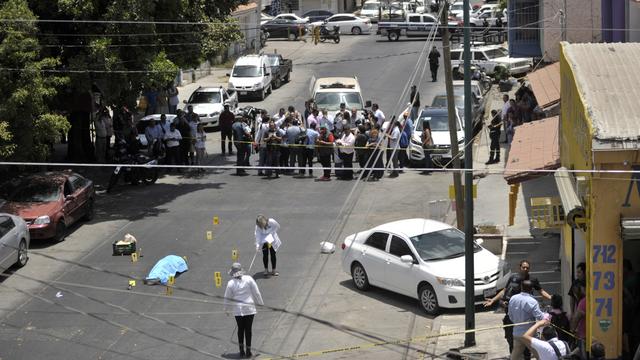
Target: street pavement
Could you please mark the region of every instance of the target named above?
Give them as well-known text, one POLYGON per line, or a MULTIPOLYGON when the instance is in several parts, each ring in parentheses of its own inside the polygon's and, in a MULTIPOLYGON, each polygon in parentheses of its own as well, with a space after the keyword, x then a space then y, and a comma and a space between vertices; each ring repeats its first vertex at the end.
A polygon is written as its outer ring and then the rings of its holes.
MULTIPOLYGON (((63 244, 34 240, 28 266, 13 273, 7 271, 0 282, 0 359, 173 359, 236 358, 235 321, 223 313, 221 303, 233 249, 239 251, 239 259, 247 269, 254 255, 254 217, 261 212, 280 221, 283 245, 278 254, 279 277, 263 278, 260 254, 249 273, 255 276, 266 303, 255 319, 253 347, 262 358, 369 344, 359 350, 332 352, 322 358, 413 358, 427 347, 424 341, 371 346, 379 342, 401 340, 430 334, 433 321, 421 311, 416 300, 378 289, 363 293, 355 290, 348 275, 340 270, 340 242, 346 235, 384 222, 411 217, 429 217, 448 221, 446 212, 436 211, 435 200, 447 204, 450 174, 406 172, 396 179, 385 178, 375 183, 334 181, 317 183, 310 178, 298 179, 283 175, 279 180, 265 180, 255 174, 238 178, 229 170, 208 170, 202 174, 193 171, 163 177, 153 186, 121 185, 109 196, 102 191, 110 173, 106 170, 91 172, 98 189, 96 220, 74 226, 63 244), (138 284, 127 291, 128 279, 144 278, 157 260, 169 254, 186 256, 190 270, 178 278, 173 295, 166 296, 164 287, 138 284), (111 255, 111 244, 131 232, 138 240, 144 256, 137 262, 111 255), (321 240, 338 244, 336 254, 320 254, 321 240), (214 272, 222 273, 223 287, 215 287, 214 272), (206 240, 206 231, 212 231, 213 240, 206 240), (219 224, 213 225, 213 216, 219 217, 219 224)), ((257 105, 273 111, 291 104, 302 110, 311 77, 357 75, 365 98, 377 102, 388 117, 400 111, 408 101, 408 94, 399 99, 424 43, 419 40, 391 43, 373 36, 345 36, 339 45, 281 41, 270 41, 267 51, 274 49, 295 61, 291 81, 257 105)), ((234 158, 219 156, 219 133, 211 133, 207 142, 208 164, 234 164, 234 158)), ((444 87, 442 82, 428 83, 428 71, 420 86, 423 104, 444 87)), ((200 86, 220 82, 224 73, 217 72, 199 82, 200 86)), ((181 96, 188 96, 190 88, 181 88, 181 96)))

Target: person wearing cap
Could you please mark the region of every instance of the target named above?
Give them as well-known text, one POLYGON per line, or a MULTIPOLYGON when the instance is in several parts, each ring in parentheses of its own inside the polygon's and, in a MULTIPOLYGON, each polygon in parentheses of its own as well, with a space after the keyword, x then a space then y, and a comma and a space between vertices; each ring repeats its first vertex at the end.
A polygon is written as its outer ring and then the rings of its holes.
POLYGON ((264 275, 266 276, 270 275, 277 276, 280 274, 276 271, 276 253, 282 243, 277 233, 280 228, 279 222, 271 218, 267 218, 263 215, 258 215, 256 221, 255 233, 256 251, 262 249, 263 255, 264 275), (268 272, 269 254, 271 258, 272 271, 268 272))
POLYGON ((224 309, 227 314, 232 310, 236 320, 237 326, 237 332, 240 357, 251 357, 252 327, 254 317, 257 312, 255 304, 264 305, 262 297, 258 287, 254 279, 250 275, 245 275, 240 263, 233 263, 229 273, 232 278, 228 281, 225 292, 224 299, 224 309))
POLYGON ((343 167, 347 170, 342 170, 339 179, 344 180, 353 180, 353 158, 355 141, 355 137, 352 132, 349 123, 344 123, 343 128, 342 137, 335 142, 338 147, 337 147, 340 159, 343 161, 343 167))

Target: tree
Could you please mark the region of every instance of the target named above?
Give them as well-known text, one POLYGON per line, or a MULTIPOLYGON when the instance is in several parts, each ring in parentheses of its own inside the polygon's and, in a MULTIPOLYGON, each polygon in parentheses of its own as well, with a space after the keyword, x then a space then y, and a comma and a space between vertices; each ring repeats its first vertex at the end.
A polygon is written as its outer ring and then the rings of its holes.
POLYGON ((63 116, 50 112, 50 102, 55 96, 58 88, 67 82, 68 78, 54 74, 46 74, 42 71, 52 70, 59 65, 59 60, 53 57, 41 57, 40 52, 40 45, 37 38, 38 29, 34 22, 9 21, 13 19, 35 20, 36 18, 25 0, 8 0, 0 6, 0 18, 6 19, 0 30, 0 95, 4 102, 0 103, 0 158, 5 160, 30 161, 43 161, 48 158, 50 146, 59 139, 60 133, 69 129, 69 124, 63 116))

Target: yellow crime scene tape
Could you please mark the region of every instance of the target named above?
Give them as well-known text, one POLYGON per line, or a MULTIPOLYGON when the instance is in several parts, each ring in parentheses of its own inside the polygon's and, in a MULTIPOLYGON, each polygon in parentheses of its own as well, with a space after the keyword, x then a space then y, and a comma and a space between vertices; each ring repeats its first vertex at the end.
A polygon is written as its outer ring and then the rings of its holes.
MULTIPOLYGON (((490 330, 523 325, 532 324, 536 322, 534 321, 533 321, 504 325, 499 325, 488 327, 465 330, 455 330, 432 335, 428 335, 404 339, 367 343, 339 348, 327 349, 318 351, 294 354, 286 356, 282 356, 267 358, 264 360, 278 360, 302 358, 321 356, 330 354, 360 350, 382 346, 391 345, 396 345, 400 344, 426 340, 434 338, 450 336, 490 330)), ((425 352, 421 350, 417 350, 420 352, 425 352)))

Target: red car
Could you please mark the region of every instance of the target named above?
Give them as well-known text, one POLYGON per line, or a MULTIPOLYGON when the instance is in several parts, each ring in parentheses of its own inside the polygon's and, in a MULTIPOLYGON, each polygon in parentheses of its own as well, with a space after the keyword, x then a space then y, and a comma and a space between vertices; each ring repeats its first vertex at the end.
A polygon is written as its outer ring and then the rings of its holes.
POLYGON ((91 220, 94 215, 95 192, 92 181, 76 173, 69 171, 62 172, 47 172, 27 176, 19 180, 12 186, 6 202, 0 208, 0 212, 5 212, 17 215, 24 219, 28 225, 31 239, 47 239, 52 238, 56 241, 63 241, 67 235, 67 230, 72 224, 81 219, 91 220))

